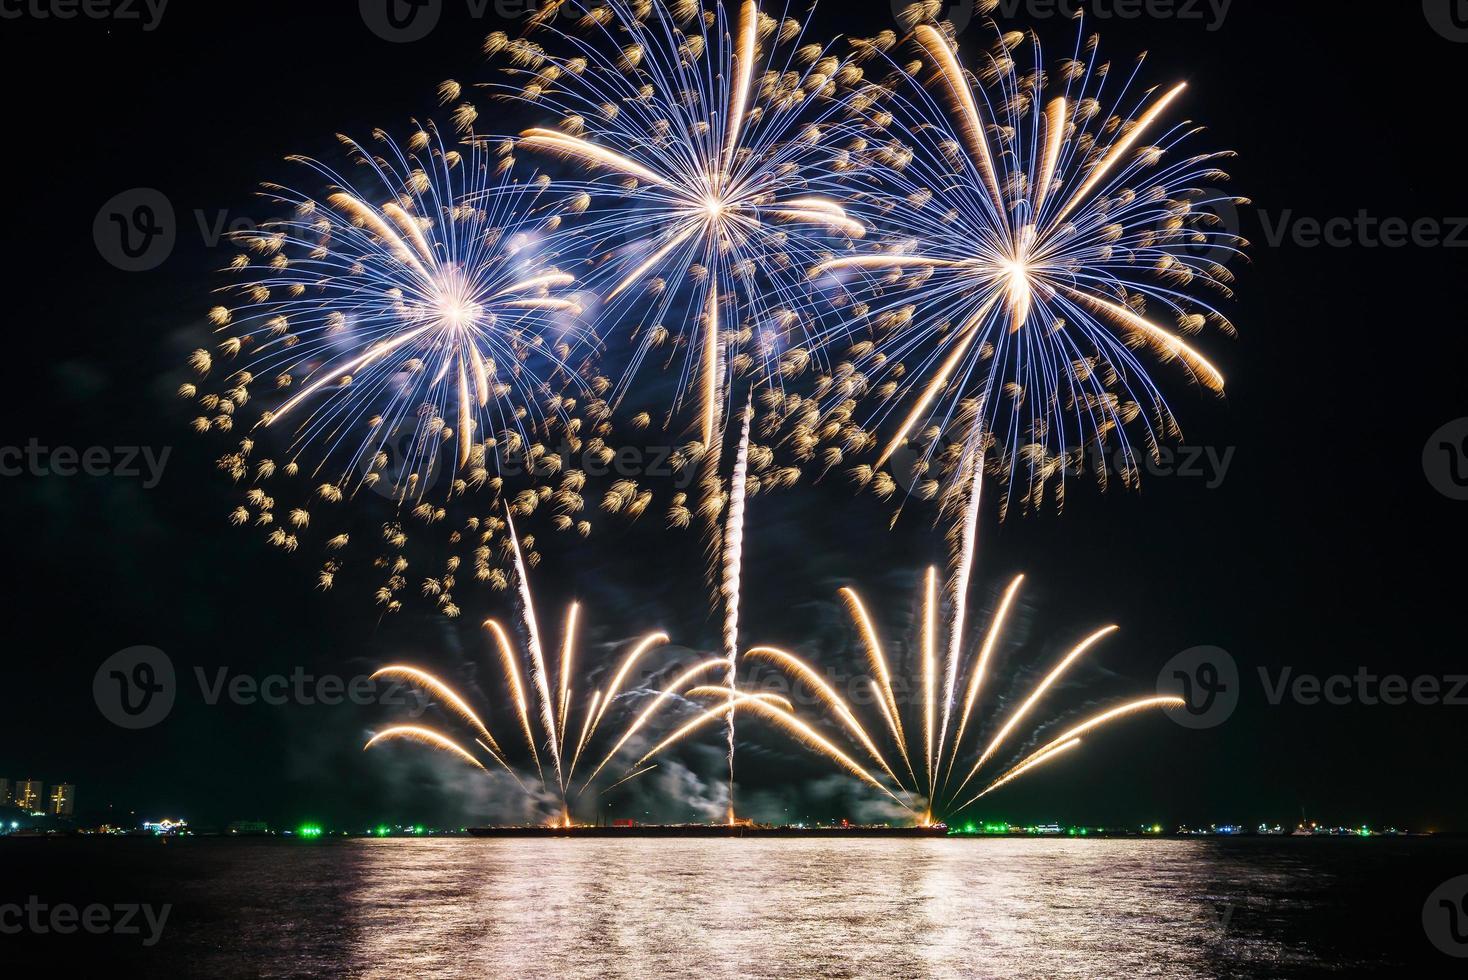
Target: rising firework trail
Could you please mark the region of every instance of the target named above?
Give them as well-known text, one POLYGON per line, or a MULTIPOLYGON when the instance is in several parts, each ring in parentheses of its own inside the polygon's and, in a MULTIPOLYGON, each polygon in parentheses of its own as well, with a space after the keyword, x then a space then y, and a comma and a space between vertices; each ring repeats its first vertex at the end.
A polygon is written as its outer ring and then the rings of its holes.
MULTIPOLYGON (((731 478, 730 500, 723 551, 723 575, 720 589, 724 607, 724 650, 727 661, 726 684, 732 699, 737 695, 737 668, 739 652, 739 619, 742 585, 742 573, 750 427, 753 415, 752 401, 743 412, 740 441, 731 478)), ((734 824, 735 710, 728 712, 727 737, 729 780, 728 822, 734 824)))

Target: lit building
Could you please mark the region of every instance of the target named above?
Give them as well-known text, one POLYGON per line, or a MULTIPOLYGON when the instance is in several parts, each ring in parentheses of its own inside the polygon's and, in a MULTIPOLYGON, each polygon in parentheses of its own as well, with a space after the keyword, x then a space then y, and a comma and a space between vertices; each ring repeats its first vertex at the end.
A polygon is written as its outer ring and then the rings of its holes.
POLYGON ((63 783, 53 787, 46 812, 49 816, 62 817, 70 817, 74 815, 75 792, 75 785, 63 783))
POLYGON ((28 779, 19 781, 16 784, 13 797, 15 805, 28 813, 36 813, 41 812, 43 804, 43 785, 41 781, 28 779))

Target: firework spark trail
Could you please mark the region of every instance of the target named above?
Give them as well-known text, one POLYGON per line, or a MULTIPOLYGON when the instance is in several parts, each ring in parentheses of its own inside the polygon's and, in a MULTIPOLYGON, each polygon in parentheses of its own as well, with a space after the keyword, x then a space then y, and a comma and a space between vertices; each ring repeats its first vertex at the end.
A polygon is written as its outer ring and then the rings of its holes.
POLYGON ((637 769, 613 783, 598 793, 598 796, 602 795, 649 772, 658 768, 656 764, 637 769))
POLYGON ((991 793, 1033 769, 1052 761, 1059 756, 1077 748, 1082 744, 1080 739, 1075 739, 1055 747, 1042 754, 1038 754, 996 781, 977 796, 957 808, 959 812, 991 793))
POLYGON ((881 791, 901 805, 907 805, 858 763, 788 710, 756 695, 741 699, 739 706, 747 708, 774 721, 789 732, 822 752, 861 779, 881 791))
POLYGON ((1014 579, 1002 598, 986 636, 977 662, 971 675, 958 728, 953 745, 954 751, 950 757, 945 780, 951 775, 954 763, 957 757, 979 696, 995 646, 1002 633, 1007 616, 1025 576, 1019 575, 1014 579))
POLYGON ((1163 696, 1136 700, 1107 710, 1073 727, 1032 753, 983 792, 990 792, 1008 779, 1025 771, 1028 766, 1044 761, 1043 757, 1062 748, 1068 743, 1101 727, 1133 714, 1154 708, 1166 708, 1177 709, 1186 707, 1187 701, 1177 697, 1163 696))
POLYGON ((934 778, 935 721, 937 689, 936 675, 937 671, 936 655, 937 629, 937 570, 929 567, 926 575, 922 616, 923 620, 921 635, 922 652, 923 716, 925 744, 925 762, 929 797, 933 796, 934 778))
POLYGON ((987 746, 972 769, 955 792, 961 793, 963 789, 984 764, 989 761, 1007 737, 1028 714, 1049 689, 1062 677, 1077 660, 1085 654, 1099 641, 1117 631, 1119 627, 1113 625, 1101 629, 1092 634, 1071 650, 1042 681, 1000 729, 987 746))
POLYGON ((480 770, 485 770, 483 764, 468 751, 447 737, 433 730, 420 726, 394 726, 372 736, 364 747, 364 751, 384 741, 403 739, 421 742, 455 755, 480 770))
POLYGON ((870 736, 855 716, 850 707, 812 666, 789 652, 771 647, 755 647, 745 652, 746 657, 767 660, 785 665, 799 678, 816 690, 824 703, 835 712, 848 730, 863 746, 893 782, 901 787, 902 783, 870 736))
POLYGON ((935 399, 947 385, 956 368, 972 349, 975 341, 980 335, 983 324, 1000 299, 996 293, 974 316, 960 333, 956 343, 949 357, 935 375, 919 400, 881 454, 876 464, 877 468, 883 466, 906 440, 907 436, 923 417, 935 399))
POLYGON ((488 744, 491 752, 502 756, 501 749, 484 723, 468 704, 449 687, 437 678, 423 670, 405 665, 392 665, 380 669, 370 676, 373 681, 381 677, 400 678, 423 687, 446 702, 454 714, 473 725, 488 744))
POLYGON ((901 805, 907 805, 861 765, 806 723, 794 715, 789 701, 777 695, 762 693, 744 695, 732 694, 722 686, 710 686, 691 690, 689 695, 722 696, 730 699, 727 703, 707 711, 672 734, 635 764, 640 765, 657 753, 687 737, 702 727, 740 709, 747 709, 774 721, 777 725, 837 763, 865 782, 878 789, 901 805))
POLYGON ((569 768, 570 773, 574 774, 580 756, 591 733, 592 725, 602 701, 602 693, 599 689, 594 694, 590 705, 584 718, 581 734, 576 743, 569 768))
POLYGON ((701 674, 728 667, 725 658, 720 657, 707 660, 692 666, 674 678, 632 722, 583 784, 583 791, 622 749, 633 736, 637 734, 663 705, 678 694, 693 678, 701 674))
MULTIPOLYGON (((719 295, 718 286, 716 281, 710 287, 707 312, 708 324, 704 331, 705 337, 703 360, 700 369, 702 400, 702 428, 701 432, 703 445, 711 450, 719 436, 721 430, 720 419, 723 400, 721 371, 723 360, 722 354, 719 295)), ((717 470, 717 454, 712 457, 717 470)))
POLYGON ((475 742, 489 754, 493 760, 497 763, 511 776, 522 791, 528 794, 529 790, 516 772, 505 759, 491 749, 489 745, 482 739, 475 738, 475 742))
POLYGON ((959 537, 950 589, 951 621, 942 706, 942 720, 939 729, 937 757, 942 759, 954 703, 962 641, 964 636, 967 598, 976 551, 978 535, 978 520, 982 499, 983 456, 971 445, 967 453, 971 459, 967 465, 969 485, 964 513, 957 531, 959 537))
MULTIPOLYGON (((742 583, 743 550, 750 429, 753 413, 752 396, 744 411, 741 438, 731 479, 730 503, 723 552, 724 565, 721 592, 725 611, 723 637, 727 668, 726 681, 731 695, 737 692, 736 680, 739 651, 739 618, 742 583)), ((728 716, 727 731, 729 769, 729 823, 734 823, 734 791, 735 713, 731 711, 728 716)))
POLYGON ((726 687, 719 685, 705 685, 684 692, 686 696, 709 696, 727 698, 726 703, 713 709, 707 709, 663 739, 636 761, 630 768, 641 766, 654 756, 681 742, 694 733, 712 723, 723 720, 738 707, 774 699, 789 707, 789 702, 777 695, 765 693, 743 695, 730 692, 726 687))
POLYGON ((655 646, 664 645, 669 642, 668 634, 657 632, 642 639, 626 657, 608 685, 606 696, 591 725, 591 735, 595 734, 608 708, 620 693, 627 677, 633 668, 643 655, 655 646))
POLYGON ((574 661, 575 643, 579 614, 579 603, 572 602, 568 610, 563 637, 559 678, 559 707, 558 712, 561 742, 560 753, 564 756, 570 703, 571 677, 574 661))
POLYGON ((565 778, 563 773, 552 694, 528 577, 526 572, 519 538, 516 532, 512 515, 507 505, 505 512, 509 539, 512 545, 518 590, 521 601, 532 665, 532 679, 540 698, 542 722, 547 733, 558 784, 564 792, 565 778))
POLYGON ((540 778, 544 783, 544 773, 541 764, 532 727, 528 702, 514 650, 507 634, 497 621, 488 618, 483 625, 492 632, 501 656, 501 662, 525 739, 540 778))
POLYGON ((878 634, 864 605, 854 588, 844 587, 839 591, 862 636, 868 656, 868 663, 878 679, 874 682, 879 688, 885 719, 915 785, 918 779, 912 769, 907 742, 901 721, 901 716, 892 687, 891 673, 878 634))

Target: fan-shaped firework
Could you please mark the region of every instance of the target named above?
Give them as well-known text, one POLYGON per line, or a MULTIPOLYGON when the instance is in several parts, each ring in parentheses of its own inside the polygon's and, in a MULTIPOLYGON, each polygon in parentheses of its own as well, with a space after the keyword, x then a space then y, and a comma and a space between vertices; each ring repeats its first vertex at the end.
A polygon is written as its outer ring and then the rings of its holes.
MULTIPOLYGON (((222 337, 214 350, 196 350, 189 363, 201 378, 179 390, 203 412, 193 423, 199 432, 247 430, 219 467, 248 490, 231 520, 265 527, 273 543, 292 551, 313 526, 332 551, 345 547, 350 536, 328 515, 313 522, 312 508, 329 508, 370 487, 427 524, 444 519, 446 499, 486 487, 492 492, 485 512, 495 514, 506 470, 523 475, 538 499, 553 489, 541 486, 556 468, 540 466, 540 440, 577 438, 584 413, 603 426, 607 412, 591 388, 606 390, 606 381, 589 376, 587 357, 592 338, 582 324, 573 275, 556 265, 546 242, 562 219, 540 181, 522 185, 478 143, 452 150, 429 125, 400 145, 379 131, 371 148, 343 137, 356 173, 350 179, 317 160, 295 158, 328 186, 320 197, 267 184, 263 197, 291 214, 235 237, 242 250, 230 265, 241 281, 224 292, 239 304, 216 306, 209 315, 222 337), (276 494, 296 494, 293 506, 276 507, 276 494)), ((402 546, 401 525, 389 524, 382 534, 390 552, 402 546)), ((397 578, 404 560, 389 554, 378 559, 397 578)), ((321 574, 328 587, 338 568, 334 559, 321 574)))
MULTIPOLYGON (((996 759, 1044 698, 1089 651, 1118 628, 1109 625, 1075 644, 1018 705, 983 737, 982 706, 1000 642, 1024 576, 1017 577, 1003 594, 978 652, 964 663, 950 662, 945 671, 965 678, 961 698, 943 688, 944 665, 940 665, 940 600, 937 571, 930 568, 925 579, 916 656, 918 678, 900 690, 876 626, 855 589, 845 588, 841 594, 861 638, 869 671, 863 693, 877 707, 881 728, 867 728, 851 705, 812 665, 791 653, 774 647, 754 647, 744 657, 772 665, 793 683, 809 691, 829 714, 829 723, 854 745, 856 754, 871 760, 864 766, 801 720, 811 735, 805 741, 844 768, 895 797, 889 784, 907 796, 903 803, 925 822, 959 813, 980 798, 1079 745, 1083 736, 1145 709, 1185 707, 1182 698, 1152 697, 1125 702, 1092 716, 976 784, 974 780, 996 759), (907 711, 899 694, 909 692, 917 695, 907 711)), ((744 708, 744 701, 736 697, 729 711, 744 708)))
MULTIPOLYGON (((728 668, 724 658, 710 658, 676 670, 676 675, 658 690, 645 690, 634 672, 647 657, 669 642, 665 633, 651 633, 633 644, 604 685, 585 699, 574 681, 584 669, 578 661, 579 604, 572 604, 566 611, 562 639, 552 667, 552 655, 545 649, 519 541, 510 522, 509 530, 526 642, 522 653, 502 624, 490 618, 483 625, 494 646, 499 679, 516 724, 513 733, 496 735, 467 699, 440 678, 417 667, 399 664, 382 668, 373 676, 421 687, 448 714, 469 730, 478 754, 450 734, 422 725, 393 725, 378 732, 366 743, 367 750, 385 742, 414 741, 448 752, 478 768, 488 770, 481 757, 508 772, 528 795, 525 779, 538 780, 543 790, 559 799, 561 821, 570 823, 571 801, 583 793, 658 715, 682 701, 685 687, 728 668), (598 739, 608 715, 629 709, 638 706, 614 738, 598 739), (588 763, 597 754, 600 760, 577 782, 584 753, 588 763)), ((639 763, 628 771, 627 778, 648 770, 639 763)))
POLYGON ((853 57, 840 58, 808 39, 802 21, 769 17, 751 0, 732 8, 699 0, 571 0, 555 5, 559 18, 578 21, 567 32, 547 25, 519 40, 492 34, 486 48, 507 60, 513 84, 493 83, 490 91, 550 115, 553 126, 525 130, 517 141, 520 152, 562 160, 573 175, 556 183, 585 213, 572 230, 592 260, 583 284, 604 302, 603 316, 616 325, 607 338, 631 347, 618 394, 625 394, 645 361, 666 344, 678 366, 677 404, 692 396, 697 406, 696 438, 703 449, 717 452, 733 378, 750 371, 757 379, 801 372, 818 352, 809 346, 816 330, 803 271, 866 233, 843 207, 844 177, 854 158, 846 144, 858 135, 848 123, 843 97, 863 76, 853 57))
POLYGON ((885 135, 890 166, 868 191, 887 212, 875 244, 858 255, 838 256, 810 267, 813 281, 846 289, 865 303, 870 340, 857 359, 886 403, 872 421, 887 424, 876 469, 910 439, 919 443, 913 484, 926 496, 945 485, 961 497, 987 467, 1034 506, 1089 446, 1113 447, 1127 483, 1135 478, 1138 458, 1127 425, 1140 420, 1149 450, 1179 430, 1145 355, 1176 363, 1188 378, 1215 392, 1223 390, 1222 374, 1186 338, 1210 325, 1230 334, 1233 328, 1204 294, 1229 295, 1232 276, 1224 265, 1244 244, 1217 222, 1218 205, 1234 200, 1208 188, 1227 179, 1216 165, 1227 154, 1183 150, 1198 128, 1189 123, 1164 124, 1186 87, 1141 90, 1140 67, 1124 71, 1099 59, 1097 38, 1081 34, 1071 55, 1047 71, 1038 38, 1003 33, 971 73, 962 66, 945 26, 922 23, 909 38, 920 58, 900 68, 871 115, 873 132, 885 135))

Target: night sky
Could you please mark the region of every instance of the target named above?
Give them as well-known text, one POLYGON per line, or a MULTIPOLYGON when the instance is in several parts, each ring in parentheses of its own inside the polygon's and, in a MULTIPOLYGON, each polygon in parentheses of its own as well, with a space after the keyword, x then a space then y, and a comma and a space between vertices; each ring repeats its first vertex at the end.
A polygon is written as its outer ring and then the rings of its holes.
MULTIPOLYGON (((1158 670, 1177 653, 1203 644, 1227 649, 1241 670, 1240 705, 1225 725, 1195 732, 1155 715, 1091 739, 1078 755, 1009 788, 981 813, 1011 820, 1105 823, 1320 820, 1468 830, 1468 787, 1460 747, 1468 704, 1381 706, 1270 704, 1258 673, 1468 675, 1462 644, 1464 507, 1436 491, 1424 473, 1423 447, 1440 427, 1464 415, 1462 293, 1467 252, 1449 248, 1271 245, 1267 227, 1302 218, 1452 219, 1465 214, 1457 106, 1468 49, 1438 34, 1415 2, 1354 7, 1236 0, 1218 31, 1191 19, 1092 20, 1115 62, 1149 49, 1148 79, 1192 83, 1179 113, 1207 123, 1206 145, 1236 148, 1233 190, 1254 199, 1241 231, 1255 243, 1229 312, 1242 336, 1199 341, 1231 381, 1223 401, 1189 388, 1169 367, 1156 370, 1192 445, 1232 454, 1224 480, 1153 475, 1138 494, 1073 484, 1064 513, 985 518, 974 602, 982 618, 1014 572, 1031 576, 998 692, 1010 699, 1079 637, 1108 621, 1122 626, 1040 717, 1154 691, 1158 670)), ((194 672, 354 674, 396 659, 429 664, 470 685, 490 653, 476 624, 487 614, 512 615, 507 599, 477 591, 453 625, 419 607, 385 623, 364 590, 314 591, 315 554, 284 555, 224 521, 235 499, 212 465, 220 443, 195 439, 173 394, 231 249, 206 242, 194 215, 254 216, 256 184, 295 176, 283 156, 333 151, 332 133, 398 127, 433 110, 437 82, 485 78, 480 42, 504 21, 471 18, 463 0, 449 0, 439 28, 419 43, 387 44, 365 28, 355 2, 173 2, 152 32, 130 21, 0 20, 5 165, 3 445, 169 448, 160 484, 119 477, 0 477, 6 557, 7 670, 0 724, 0 777, 75 782, 83 815, 183 816, 218 825, 237 819, 461 822, 487 818, 496 806, 461 768, 406 747, 363 758, 365 735, 393 714, 375 707, 206 705, 194 672), (92 674, 113 652, 139 644, 167 651, 181 676, 178 704, 164 723, 138 733, 111 726, 93 703, 92 674), (179 215, 178 247, 159 269, 131 274, 108 265, 93 242, 93 218, 111 196, 138 186, 162 190, 179 215)), ((839 585, 859 585, 892 644, 908 636, 921 569, 945 556, 932 510, 914 502, 891 533, 887 508, 835 478, 753 501, 746 563, 746 640, 798 647, 828 663, 855 665, 860 657, 834 598, 839 585)), ((584 601, 589 655, 659 625, 692 649, 713 649, 719 632, 699 575, 704 544, 696 533, 664 533, 655 512, 631 529, 606 520, 586 543, 550 543, 536 581, 544 618, 573 596, 584 601)), ((741 724, 740 794, 753 816, 852 816, 865 796, 825 765, 750 722, 741 724)), ((689 799, 640 791, 611 801, 611 813, 693 819, 721 769, 714 734, 687 754, 689 799)), ((893 23, 888 4, 859 0, 821 13, 829 32, 870 33, 893 23)), ((1056 52, 1072 38, 1067 22, 1033 21, 1056 52)))

